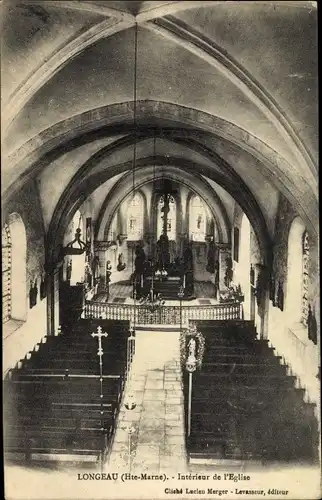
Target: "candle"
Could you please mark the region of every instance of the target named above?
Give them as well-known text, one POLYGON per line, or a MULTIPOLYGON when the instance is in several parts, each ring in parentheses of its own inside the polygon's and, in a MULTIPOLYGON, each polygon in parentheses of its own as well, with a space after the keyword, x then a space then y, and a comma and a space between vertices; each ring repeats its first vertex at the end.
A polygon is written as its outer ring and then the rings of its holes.
POLYGON ((185 286, 186 276, 184 273, 183 282, 183 287, 185 290, 185 286))

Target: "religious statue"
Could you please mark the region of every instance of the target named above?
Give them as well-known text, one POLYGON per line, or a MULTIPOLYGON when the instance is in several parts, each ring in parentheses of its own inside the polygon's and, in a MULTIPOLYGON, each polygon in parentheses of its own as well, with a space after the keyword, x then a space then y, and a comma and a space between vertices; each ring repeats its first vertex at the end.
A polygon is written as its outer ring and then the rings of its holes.
POLYGON ((111 280, 111 274, 112 266, 110 261, 108 260, 106 263, 106 285, 107 301, 109 298, 109 284, 111 280))
POLYGON ((214 241, 212 237, 211 239, 208 247, 207 261, 206 270, 207 271, 212 274, 216 273, 215 272, 215 263, 217 259, 216 258, 216 246, 214 241))
POLYGON ((134 272, 133 281, 134 288, 137 298, 140 298, 143 292, 144 282, 144 275, 146 256, 145 252, 142 246, 137 245, 135 251, 136 256, 134 264, 135 268, 134 272))
POLYGON ((193 338, 191 338, 188 344, 188 354, 186 362, 186 368, 188 372, 194 372, 196 369, 197 362, 196 357, 196 340, 193 338))
POLYGON ((100 279, 100 268, 99 257, 96 255, 93 260, 92 265, 92 272, 94 281, 94 285, 95 287, 98 283, 100 279))
POLYGON ((37 304, 38 287, 37 286, 37 278, 34 283, 30 282, 29 297, 29 307, 32 308, 37 304))
POLYGON ((164 204, 161 210, 162 213, 163 211, 163 234, 165 235, 167 234, 168 226, 168 216, 170 209, 169 200, 170 202, 170 195, 166 192, 165 191, 164 198, 164 204))
POLYGON ((69 259, 67 263, 66 272, 66 280, 69 281, 71 280, 72 272, 72 259, 69 259))
POLYGON ((308 306, 308 337, 316 346, 317 344, 317 334, 318 330, 317 325, 317 321, 314 312, 313 313, 310 303, 308 306))
POLYGON ((226 287, 229 287, 231 282, 233 278, 233 263, 231 257, 232 256, 228 256, 225 261, 226 263, 226 270, 224 280, 226 287))
MULTIPOLYGON (((261 308, 262 302, 262 301, 268 288, 269 282, 268 272, 267 267, 261 264, 257 264, 259 270, 256 283, 256 291, 255 289, 257 306, 261 308)), ((281 284, 279 284, 279 289, 282 294, 283 295, 280 295, 281 302, 278 306, 279 308, 281 303, 282 307, 283 307, 284 297, 283 289, 281 284)))
POLYGON ((140 276, 143 274, 144 270, 145 263, 146 257, 144 249, 139 245, 137 245, 135 251, 135 255, 136 255, 134 264, 135 266, 135 272, 136 276, 140 276))
POLYGON ((92 275, 90 267, 88 262, 87 264, 86 262, 85 267, 85 280, 90 290, 92 287, 92 275))
POLYGON ((183 261, 184 269, 186 272, 194 270, 193 269, 193 255, 191 245, 192 244, 188 243, 186 244, 185 245, 183 255, 183 261))
POLYGON ((46 276, 42 275, 41 277, 40 290, 40 299, 42 300, 46 297, 47 293, 47 283, 46 276))
POLYGON ((120 253, 118 257, 118 260, 117 271, 123 271, 126 267, 126 263, 124 262, 123 253, 120 253))

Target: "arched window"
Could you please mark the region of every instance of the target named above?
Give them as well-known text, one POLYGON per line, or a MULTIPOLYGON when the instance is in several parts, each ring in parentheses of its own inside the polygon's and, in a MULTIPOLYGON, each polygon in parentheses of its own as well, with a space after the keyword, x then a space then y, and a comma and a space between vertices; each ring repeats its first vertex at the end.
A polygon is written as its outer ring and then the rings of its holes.
POLYGON ((136 193, 131 200, 128 205, 127 218, 127 241, 140 241, 143 237, 143 209, 144 209, 142 196, 140 193, 136 193))
POLYGON ((18 213, 14 213, 9 216, 8 221, 4 226, 2 232, 2 266, 3 322, 7 322, 11 319, 16 320, 25 321, 27 316, 27 295, 26 272, 26 263, 27 243, 24 223, 18 213))
POLYGON ((302 322, 306 327, 308 316, 308 287, 309 265, 309 243, 308 234, 303 223, 299 217, 296 217, 292 223, 289 233, 288 242, 287 278, 286 310, 294 322, 302 322))
MULTIPOLYGON (((176 241, 176 203, 174 197, 170 195, 169 200, 169 210, 167 216, 167 235, 169 240, 176 241)), ((164 196, 162 195, 159 200, 158 205, 157 229, 157 239, 163 234, 164 216, 164 196)))
POLYGON ((3 314, 3 323, 7 322, 11 316, 11 250, 12 252, 11 243, 11 239, 10 230, 8 224, 5 224, 2 233, 2 292, 3 314))
POLYGON ((206 212, 205 207, 203 202, 199 196, 196 195, 192 197, 190 204, 190 212, 189 216, 190 226, 190 236, 193 241, 205 241, 206 231, 206 212))

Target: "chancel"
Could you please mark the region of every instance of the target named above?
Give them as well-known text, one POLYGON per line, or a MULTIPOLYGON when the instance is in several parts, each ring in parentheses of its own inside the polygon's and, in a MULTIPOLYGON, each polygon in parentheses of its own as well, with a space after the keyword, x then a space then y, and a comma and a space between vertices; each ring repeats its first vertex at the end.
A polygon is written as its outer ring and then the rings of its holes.
POLYGON ((23 0, 3 3, 2 70, 2 278, 3 310, 4 446, 6 463, 42 467, 54 463, 67 468, 75 465, 136 474, 142 463, 150 475, 177 471, 184 475, 210 467, 257 464, 303 464, 313 467, 319 463, 320 356, 318 168, 316 5, 311 2, 123 2, 103 1, 79 2, 23 0))

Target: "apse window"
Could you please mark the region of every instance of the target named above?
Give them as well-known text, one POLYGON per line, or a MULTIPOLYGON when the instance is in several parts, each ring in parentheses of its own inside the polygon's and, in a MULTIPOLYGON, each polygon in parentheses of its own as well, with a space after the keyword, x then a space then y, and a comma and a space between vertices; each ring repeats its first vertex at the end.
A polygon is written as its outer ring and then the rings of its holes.
POLYGON ((157 237, 159 238, 164 232, 166 226, 166 232, 169 240, 175 241, 176 237, 176 204, 175 200, 173 196, 169 196, 168 200, 168 204, 165 204, 165 199, 163 194, 159 199, 158 208, 157 231, 157 237))
POLYGON ((190 203, 190 214, 189 218, 191 222, 190 225, 190 235, 192 240, 195 241, 204 242, 206 234, 206 212, 205 207, 203 202, 199 196, 193 196, 190 203))
POLYGON ((127 228, 127 241, 138 241, 142 239, 143 235, 143 201, 142 197, 140 193, 136 193, 132 199, 129 203, 128 207, 127 228))

